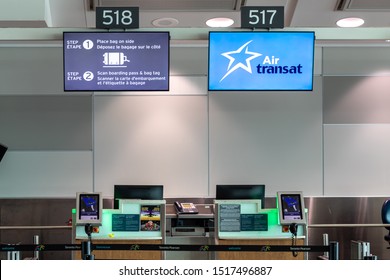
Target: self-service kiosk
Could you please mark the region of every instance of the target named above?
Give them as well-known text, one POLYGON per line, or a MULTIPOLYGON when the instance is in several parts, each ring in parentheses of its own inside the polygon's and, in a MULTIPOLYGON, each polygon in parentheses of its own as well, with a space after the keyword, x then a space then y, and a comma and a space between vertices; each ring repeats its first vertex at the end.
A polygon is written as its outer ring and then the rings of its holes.
POLYGON ((102 209, 101 193, 83 194, 77 195, 77 201, 78 205, 75 210, 74 239, 74 243, 82 243, 82 252, 73 252, 73 259, 133 259, 156 260, 163 259, 163 252, 158 250, 145 251, 125 249, 119 250, 102 250, 110 245, 118 246, 127 245, 130 247, 136 243, 135 247, 141 244, 164 244, 165 240, 165 236, 166 204, 165 200, 122 199, 119 199, 119 205, 118 209, 102 209), (101 250, 96 250, 92 252, 93 247, 104 248, 101 250))
POLYGON ((261 206, 262 201, 254 199, 218 200, 214 200, 215 208, 215 226, 216 230, 215 243, 219 245, 240 246, 250 245, 261 246, 262 250, 246 252, 242 251, 217 252, 216 258, 223 260, 254 260, 258 259, 267 260, 283 260, 298 259, 302 260, 307 258, 304 252, 294 252, 292 253, 287 251, 273 252, 267 250, 273 246, 307 245, 307 241, 306 210, 303 203, 303 196, 301 192, 281 192, 277 194, 277 208, 265 208, 261 206))

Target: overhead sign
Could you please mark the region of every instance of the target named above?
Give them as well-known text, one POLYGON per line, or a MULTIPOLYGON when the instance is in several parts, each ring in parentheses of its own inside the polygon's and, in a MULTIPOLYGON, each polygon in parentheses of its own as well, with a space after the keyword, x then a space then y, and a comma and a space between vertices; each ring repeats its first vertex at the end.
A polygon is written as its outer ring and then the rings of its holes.
POLYGON ((64 91, 169 91, 169 32, 64 32, 63 36, 64 48, 63 46, 64 58, 64 91))
POLYGON ((96 28, 111 29, 130 29, 139 28, 139 7, 96 7, 96 28))
POLYGON ((258 91, 263 90, 291 90, 295 91, 304 90, 312 90, 313 86, 314 52, 314 43, 315 37, 314 32, 253 32, 249 31, 241 32, 216 32, 209 32, 209 51, 208 88, 210 91, 235 90, 237 91, 250 90, 258 91))
POLYGON ((249 6, 245 6, 241 8, 241 27, 244 28, 284 28, 284 6, 269 6, 263 7, 249 6))

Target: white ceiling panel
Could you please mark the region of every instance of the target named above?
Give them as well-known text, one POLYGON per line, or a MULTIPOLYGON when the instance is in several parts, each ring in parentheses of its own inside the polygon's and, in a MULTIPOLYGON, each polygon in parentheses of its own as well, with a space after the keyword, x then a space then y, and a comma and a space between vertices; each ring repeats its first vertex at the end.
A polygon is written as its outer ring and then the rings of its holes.
POLYGON ((375 11, 384 12, 385 10, 390 11, 390 1, 386 0, 340 0, 338 4, 338 8, 339 10, 350 11, 375 11))
POLYGON ((198 11, 221 10, 233 10, 236 5, 236 0, 100 0, 95 2, 97 2, 98 6, 109 7, 139 7, 143 11, 154 11, 158 10, 167 11, 167 10, 174 11, 198 11))
POLYGON ((52 38, 54 30, 58 29, 58 35, 65 29, 69 30, 95 29, 95 7, 99 6, 112 7, 139 7, 140 29, 164 29, 176 34, 184 35, 182 39, 204 39, 209 31, 205 23, 208 19, 215 17, 231 17, 235 22, 230 29, 239 30, 241 23, 240 9, 242 5, 255 7, 270 6, 283 6, 285 13, 285 29, 294 30, 305 29, 312 30, 330 40, 338 40, 347 33, 346 39, 365 40, 379 40, 390 39, 390 0, 239 0, 1 0, 0 17, 0 36, 6 34, 4 39, 17 38, 23 34, 19 29, 28 28, 35 28, 37 32, 26 31, 29 41, 34 33, 39 34, 48 33, 52 38), (342 30, 336 26, 336 21, 344 17, 362 17, 366 23, 360 28, 348 31, 342 30), (152 23, 156 20, 169 23, 169 19, 173 19, 178 24, 157 26, 152 23))

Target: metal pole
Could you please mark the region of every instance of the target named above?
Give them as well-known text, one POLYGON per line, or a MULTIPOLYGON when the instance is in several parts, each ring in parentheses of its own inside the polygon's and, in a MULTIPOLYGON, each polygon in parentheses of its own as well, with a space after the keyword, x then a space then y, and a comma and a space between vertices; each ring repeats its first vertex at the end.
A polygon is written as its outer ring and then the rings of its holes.
MULTIPOLYGON (((34 245, 38 245, 39 243, 39 235, 34 235, 33 239, 33 243, 34 245)), ((39 260, 39 251, 34 251, 34 258, 35 260, 39 260)))
POLYGON ((329 241, 330 249, 329 256, 329 260, 339 260, 339 243, 335 241, 331 241, 330 243, 329 241))
MULTIPOLYGON (((323 245, 325 246, 329 246, 329 238, 327 233, 324 233, 323 236, 323 245)), ((324 256, 328 258, 329 260, 329 252, 324 252, 324 256)))
POLYGON ((92 247, 91 240, 87 240, 89 241, 82 241, 81 246, 82 259, 85 260, 94 260, 94 255, 92 253, 92 247))

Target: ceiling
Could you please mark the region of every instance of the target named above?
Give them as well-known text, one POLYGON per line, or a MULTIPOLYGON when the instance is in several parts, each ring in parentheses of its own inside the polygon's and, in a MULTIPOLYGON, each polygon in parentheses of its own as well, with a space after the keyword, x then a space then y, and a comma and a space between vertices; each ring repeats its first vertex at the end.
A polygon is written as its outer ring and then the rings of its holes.
POLYGON ((175 40, 206 40, 209 29, 205 24, 206 20, 215 17, 231 17, 236 22, 228 30, 240 30, 240 7, 245 6, 283 6, 285 13, 285 30, 312 30, 316 32, 317 39, 332 41, 361 43, 365 41, 378 43, 390 38, 390 0, 1 0, 0 21, 0 40, 61 40, 63 30, 95 29, 95 7, 139 7, 140 13, 140 30, 154 29, 170 31, 175 40), (337 20, 345 17, 362 17, 366 23, 360 28, 340 28, 335 25, 337 20), (153 24, 157 20, 158 26, 153 24))

